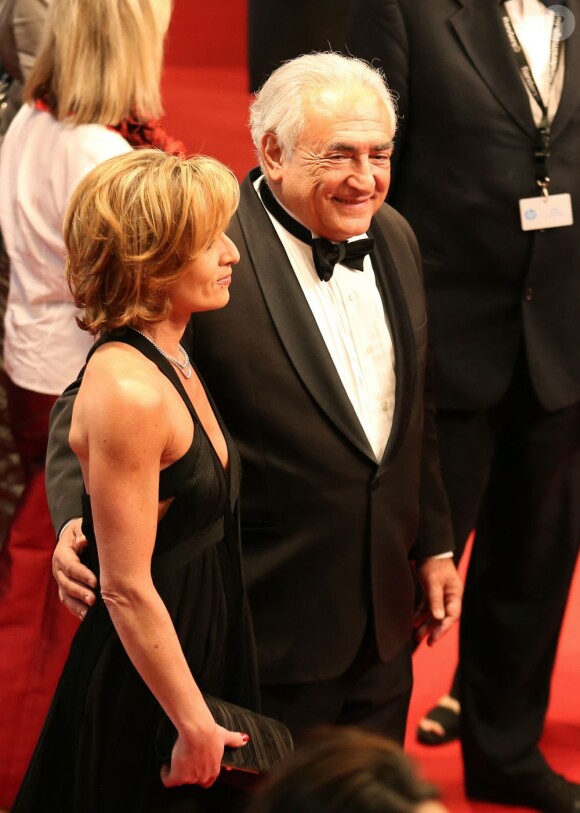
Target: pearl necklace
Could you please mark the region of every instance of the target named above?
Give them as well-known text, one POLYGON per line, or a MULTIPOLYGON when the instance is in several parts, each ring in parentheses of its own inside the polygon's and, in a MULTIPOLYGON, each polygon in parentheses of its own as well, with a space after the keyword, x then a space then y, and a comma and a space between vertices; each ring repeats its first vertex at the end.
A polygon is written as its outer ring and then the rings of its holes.
POLYGON ((162 355, 166 359, 172 364, 179 369, 183 376, 187 379, 191 378, 193 370, 189 357, 186 351, 180 343, 178 343, 178 348, 183 356, 183 363, 163 350, 155 341, 142 331, 132 327, 133 330, 141 335, 149 341, 162 355))

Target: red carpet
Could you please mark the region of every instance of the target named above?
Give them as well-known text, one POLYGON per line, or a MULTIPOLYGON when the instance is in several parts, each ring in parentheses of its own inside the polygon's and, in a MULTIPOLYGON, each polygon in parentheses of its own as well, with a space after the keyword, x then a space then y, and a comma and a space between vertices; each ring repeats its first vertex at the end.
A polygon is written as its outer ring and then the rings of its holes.
MULTIPOLYGON (((415 760, 424 776, 437 784, 442 791, 444 801, 452 813, 500 813, 504 809, 495 805, 476 803, 467 800, 463 791, 460 746, 454 743, 434 748, 419 745, 414 738, 418 721, 437 699, 449 689, 456 656, 458 639, 456 629, 433 648, 421 646, 415 656, 415 686, 411 704, 406 744, 407 750, 415 760)), ((569 602, 552 685, 552 697, 542 747, 547 760, 555 770, 580 783, 580 654, 580 572, 578 568, 569 602)), ((521 808, 505 808, 516 813, 521 808)))
POLYGON ((0 551, 0 650, 3 656, 0 660, 0 696, 2 700, 0 711, 0 808, 9 808, 14 798, 37 739, 52 696, 56 687, 72 639, 79 622, 61 606, 50 566, 54 542, 44 487, 44 470, 39 470, 32 479, 10 529, 9 544, 0 551))
POLYGON ((184 141, 189 151, 210 154, 229 165, 240 180, 256 163, 250 136, 246 125, 250 98, 246 73, 246 0, 223 0, 219 3, 194 4, 186 0, 175 0, 172 20, 167 40, 163 95, 166 111, 165 124, 168 132, 184 141))
MULTIPOLYGON (((216 21, 216 10, 208 9, 206 19, 195 21, 187 0, 176 0, 174 16, 169 36, 168 57, 164 83, 167 131, 186 142, 187 149, 214 155, 231 167, 240 179, 256 162, 246 124, 249 99, 245 63, 245 4, 235 0, 219 3, 220 21, 216 21)), ((407 741, 407 747, 425 776, 434 781, 442 790, 445 803, 453 813, 501 813, 501 807, 467 802, 463 791, 461 758, 458 744, 452 744, 435 749, 417 745, 414 734, 418 719, 449 686, 457 644, 457 635, 455 630, 432 650, 422 646, 415 658, 415 689, 412 702, 407 741)), ((580 782, 580 597, 580 576, 577 575, 570 601, 553 682, 552 700, 543 743, 545 754, 555 770, 580 782)))
POLYGON ((165 126, 168 133, 184 141, 188 151, 212 155, 228 165, 241 180, 250 169, 257 164, 249 131, 246 126, 250 96, 246 89, 247 83, 245 68, 192 67, 168 65, 164 73, 163 96, 166 113, 165 126))

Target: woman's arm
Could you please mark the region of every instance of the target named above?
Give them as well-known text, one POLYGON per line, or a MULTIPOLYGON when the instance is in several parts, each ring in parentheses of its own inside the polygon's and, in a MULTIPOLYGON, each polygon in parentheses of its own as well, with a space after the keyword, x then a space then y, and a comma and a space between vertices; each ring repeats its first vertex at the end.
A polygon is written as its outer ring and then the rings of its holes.
MULTIPOLYGON (((114 381, 108 376, 107 387, 96 379, 93 391, 99 391, 99 399, 83 399, 80 411, 87 452, 85 463, 99 557, 101 593, 122 643, 134 665, 177 729, 178 737, 172 756, 171 767, 162 773, 166 785, 189 783, 209 786, 218 776, 224 745, 244 745, 242 734, 228 732, 216 725, 192 676, 167 610, 151 579, 151 562, 157 527, 160 462, 171 436, 167 421, 167 407, 157 388, 141 381, 119 377, 114 381)), ((73 417, 72 438, 78 431, 73 417)))

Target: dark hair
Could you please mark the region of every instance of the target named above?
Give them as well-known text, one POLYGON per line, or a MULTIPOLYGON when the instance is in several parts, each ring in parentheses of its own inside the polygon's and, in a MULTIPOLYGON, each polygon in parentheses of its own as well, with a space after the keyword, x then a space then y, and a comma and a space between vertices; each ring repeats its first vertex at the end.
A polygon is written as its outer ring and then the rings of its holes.
POLYGON ((293 756, 270 777, 258 791, 246 813, 414 813, 421 803, 439 800, 439 793, 435 787, 419 778, 412 763, 397 745, 376 734, 353 728, 323 728, 314 732, 308 740, 296 750, 293 756))

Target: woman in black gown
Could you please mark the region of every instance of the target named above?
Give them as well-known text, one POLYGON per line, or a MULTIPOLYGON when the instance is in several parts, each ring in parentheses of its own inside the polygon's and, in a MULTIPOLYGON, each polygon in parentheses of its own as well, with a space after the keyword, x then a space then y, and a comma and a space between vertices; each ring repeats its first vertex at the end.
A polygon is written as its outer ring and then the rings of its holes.
POLYGON ((236 517, 239 459, 202 383, 179 342, 192 312, 221 308, 228 303, 232 268, 240 256, 224 230, 238 202, 238 186, 231 172, 213 159, 173 157, 153 150, 140 150, 102 163, 82 181, 69 206, 64 227, 68 277, 77 305, 85 310, 80 325, 101 337, 88 356, 74 410, 69 442, 80 460, 85 484, 83 530, 89 541, 90 566, 98 571, 101 593, 76 635, 40 739, 13 809, 14 813, 93 813, 228 810, 219 782, 214 786, 225 746, 243 747, 248 738, 241 732, 230 732, 214 723, 201 692, 253 707, 257 697, 253 644, 242 582, 236 517), (163 752, 171 754, 170 763, 163 763, 163 752))

